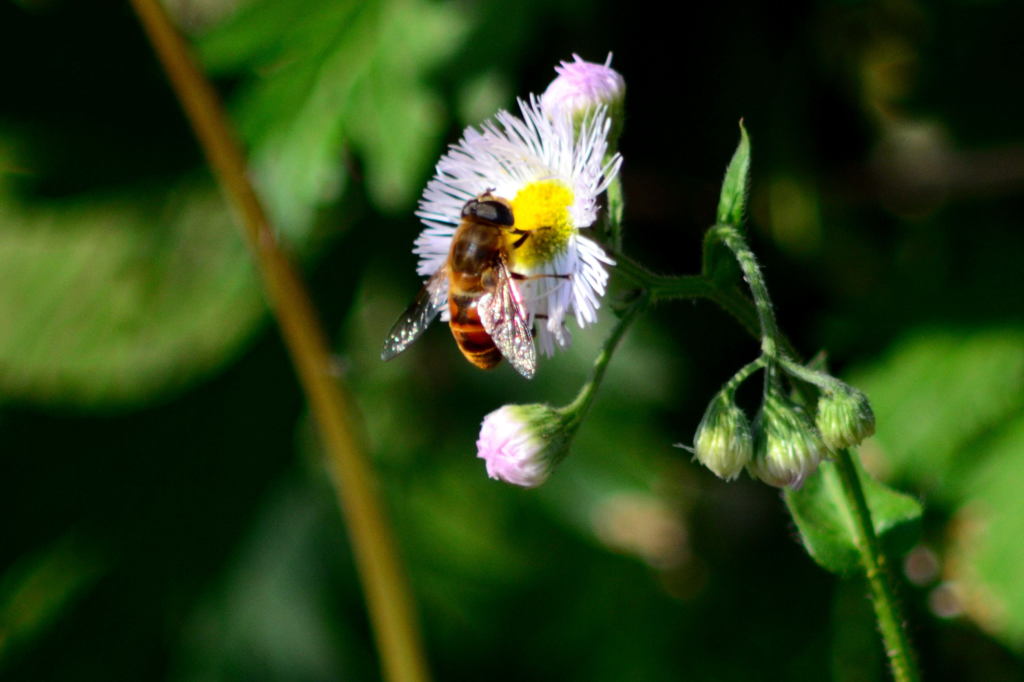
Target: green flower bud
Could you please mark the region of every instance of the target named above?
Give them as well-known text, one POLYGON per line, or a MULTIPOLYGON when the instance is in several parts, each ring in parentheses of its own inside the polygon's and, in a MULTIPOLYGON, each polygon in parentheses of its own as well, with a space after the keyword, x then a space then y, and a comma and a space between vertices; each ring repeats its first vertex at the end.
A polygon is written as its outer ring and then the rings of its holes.
POLYGON ((754 423, 754 456, 748 467, 750 474, 768 484, 777 487, 799 488, 807 477, 816 470, 818 463, 829 452, 819 434, 802 409, 774 394, 768 395, 754 423))
POLYGON ((735 403, 732 391, 723 390, 712 399, 696 432, 694 439, 694 457, 719 477, 728 480, 735 479, 750 461, 753 453, 753 440, 750 425, 745 414, 735 403))
POLYGON ((823 390, 818 402, 816 424, 826 445, 835 450, 856 446, 875 432, 875 418, 869 402, 865 394, 858 390, 843 383, 837 390, 823 390))

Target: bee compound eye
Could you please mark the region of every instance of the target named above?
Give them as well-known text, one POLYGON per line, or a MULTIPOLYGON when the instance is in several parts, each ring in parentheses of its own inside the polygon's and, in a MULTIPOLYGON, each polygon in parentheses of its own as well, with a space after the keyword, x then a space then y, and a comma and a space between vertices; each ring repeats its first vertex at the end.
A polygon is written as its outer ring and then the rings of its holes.
POLYGON ((505 203, 498 201, 478 201, 473 210, 473 214, 478 218, 497 225, 506 226, 512 226, 514 223, 514 218, 510 209, 505 203))
POLYGON ((481 195, 483 197, 469 200, 462 208, 461 217, 465 218, 471 216, 483 221, 502 226, 513 226, 514 218, 510 208, 504 200, 488 199, 489 195, 481 195))
POLYGON ((494 201, 486 202, 494 210, 494 217, 490 220, 497 224, 510 227, 514 224, 514 216, 509 206, 502 202, 494 201))

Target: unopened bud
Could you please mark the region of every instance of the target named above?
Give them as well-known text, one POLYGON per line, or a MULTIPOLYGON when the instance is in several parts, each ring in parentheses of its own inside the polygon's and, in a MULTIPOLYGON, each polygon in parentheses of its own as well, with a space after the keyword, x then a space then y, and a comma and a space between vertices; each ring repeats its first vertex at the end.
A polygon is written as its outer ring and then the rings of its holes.
POLYGON ((541 97, 541 105, 546 114, 553 118, 564 116, 570 117, 578 129, 582 121, 592 116, 600 108, 606 109, 612 125, 608 137, 608 149, 614 150, 616 141, 621 130, 624 109, 625 81, 621 75, 611 67, 610 53, 604 64, 586 62, 577 55, 573 55, 573 61, 564 61, 554 69, 559 74, 549 85, 541 97))
POLYGON ((816 423, 823 440, 828 447, 836 450, 856 446, 875 432, 875 418, 868 399, 864 393, 850 386, 844 384, 837 390, 823 390, 818 402, 816 423))
POLYGON ((527 404, 523 405, 506 405, 488 414, 484 419, 477 444, 478 457, 485 460, 488 475, 492 478, 523 487, 536 487, 545 482, 554 468, 567 455, 574 429, 568 428, 568 419, 562 411, 544 404, 527 404))
POLYGON ((754 456, 747 469, 753 476, 772 486, 799 488, 807 477, 815 471, 820 461, 829 452, 817 431, 802 409, 790 403, 778 395, 769 393, 754 423, 754 456))
POLYGON ((735 479, 750 461, 753 453, 753 440, 749 422, 743 411, 736 405, 731 391, 723 390, 712 399, 696 432, 694 439, 694 457, 719 477, 728 480, 735 479))

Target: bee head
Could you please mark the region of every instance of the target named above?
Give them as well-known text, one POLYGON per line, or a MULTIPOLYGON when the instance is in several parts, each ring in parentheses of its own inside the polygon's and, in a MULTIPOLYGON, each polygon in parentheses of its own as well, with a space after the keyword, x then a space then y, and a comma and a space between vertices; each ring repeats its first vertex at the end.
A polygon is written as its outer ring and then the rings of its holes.
POLYGON ((462 218, 471 217, 496 225, 507 227, 514 225, 514 217, 509 203, 504 199, 492 195, 489 191, 476 198, 468 201, 463 207, 461 214, 462 218))

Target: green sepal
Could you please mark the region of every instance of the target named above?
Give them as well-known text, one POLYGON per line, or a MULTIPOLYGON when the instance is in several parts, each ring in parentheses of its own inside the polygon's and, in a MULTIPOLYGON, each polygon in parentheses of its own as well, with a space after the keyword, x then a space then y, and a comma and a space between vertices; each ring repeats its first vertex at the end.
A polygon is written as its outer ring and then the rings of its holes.
POLYGON ((739 144, 727 169, 722 187, 717 214, 717 223, 738 226, 742 224, 745 213, 748 193, 750 158, 750 143, 748 135, 741 119, 739 124, 741 136, 739 144))
MULTIPOLYGON (((836 464, 832 462, 823 462, 816 475, 811 476, 799 490, 786 490, 785 501, 798 528, 803 544, 812 558, 825 569, 835 573, 846 574, 860 570, 860 557, 836 464)), ((899 492, 874 479, 861 468, 858 457, 854 454, 853 459, 877 534, 887 555, 894 558, 901 556, 916 542, 920 534, 921 504, 914 498, 899 492)))

